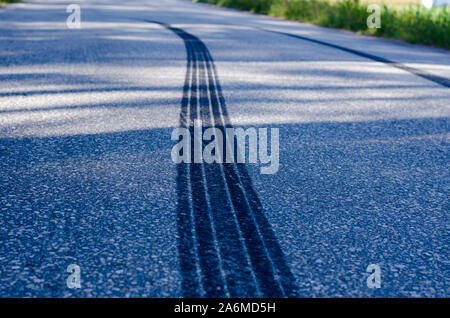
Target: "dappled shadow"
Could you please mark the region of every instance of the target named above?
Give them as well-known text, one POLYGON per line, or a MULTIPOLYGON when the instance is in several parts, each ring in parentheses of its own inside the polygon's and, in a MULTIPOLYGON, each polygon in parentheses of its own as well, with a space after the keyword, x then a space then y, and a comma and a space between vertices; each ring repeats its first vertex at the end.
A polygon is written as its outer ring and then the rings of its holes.
POLYGON ((280 171, 272 176, 260 175, 258 167, 253 170, 252 178, 256 190, 260 193, 267 217, 271 223, 299 284, 299 293, 306 296, 331 297, 436 297, 445 296, 445 229, 448 170, 449 136, 449 118, 425 118, 421 119, 338 123, 308 123, 300 125, 270 125, 280 129, 280 171), (366 287, 365 272, 368 265, 373 263, 380 264, 383 274, 382 289, 371 290, 366 287), (418 287, 417 281, 428 282, 418 287))
POLYGON ((168 163, 170 146, 166 141, 171 131, 164 129, 64 137, 13 139, 0 139, 0 207, 2 214, 0 230, 1 245, 0 250, 2 281, 0 292, 5 297, 37 296, 42 297, 75 295, 80 296, 181 296, 177 275, 175 224, 175 213, 166 213, 175 209, 176 202, 172 184, 174 179, 173 166, 168 163), (65 286, 65 269, 70 262, 81 266, 83 273, 83 290, 70 292, 65 286))
MULTIPOLYGON (((441 199, 445 197, 445 181, 447 143, 444 136, 449 133, 448 119, 425 118, 421 119, 351 123, 316 123, 274 126, 280 128, 280 171, 270 177, 253 173, 252 177, 257 191, 264 194, 261 198, 268 219, 295 274, 303 296, 440 296, 445 289, 442 258, 445 250, 442 225, 445 214, 441 199), (360 283, 360 276, 369 262, 378 262, 384 269, 383 288, 373 293, 360 283), (415 279, 431 281, 432 285, 414 286, 415 279)), ((10 261, 2 264, 3 283, 0 288, 3 296, 170 296, 181 295, 175 251, 176 221, 175 167, 170 160, 171 143, 167 141, 171 129, 146 130, 60 137, 0 139, 0 185, 2 218, 0 256, 10 261), (71 262, 83 267, 83 289, 69 292, 64 285, 64 269, 71 262)))
MULTIPOLYGON (((178 296, 182 295, 176 241, 176 169, 170 158, 172 127, 177 127, 187 57, 182 42, 168 31, 147 21, 153 19, 183 26, 203 40, 215 58, 232 124, 236 126, 277 125, 281 131, 281 165, 279 173, 273 176, 251 175, 267 216, 300 285, 303 296, 442 296, 444 277, 443 201, 447 195, 444 183, 448 150, 445 137, 449 130, 446 110, 448 90, 409 73, 350 54, 256 30, 250 26, 292 28, 275 19, 262 20, 253 15, 232 16, 231 11, 214 9, 218 15, 212 20, 205 15, 204 6, 185 2, 171 8, 156 1, 151 3, 138 1, 116 2, 101 0, 83 7, 83 29, 69 30, 65 28, 67 2, 58 2, 57 8, 39 0, 0 13, 0 199, 2 216, 0 230, 1 294, 5 296, 178 296), (387 287, 372 293, 361 282, 361 273, 370 262, 380 262, 388 269, 385 278, 387 287), (83 268, 83 290, 70 291, 64 286, 65 269, 72 262, 83 268), (429 283, 418 286, 413 283, 418 279, 429 283)), ((420 49, 403 61, 449 66, 450 62, 439 51, 420 49)), ((320 32, 321 28, 295 24, 298 32, 331 40, 340 31, 320 32)), ((400 52, 382 51, 384 42, 376 42, 368 49, 400 57, 400 52)), ((360 46, 371 40, 351 42, 344 33, 338 41, 360 46)))

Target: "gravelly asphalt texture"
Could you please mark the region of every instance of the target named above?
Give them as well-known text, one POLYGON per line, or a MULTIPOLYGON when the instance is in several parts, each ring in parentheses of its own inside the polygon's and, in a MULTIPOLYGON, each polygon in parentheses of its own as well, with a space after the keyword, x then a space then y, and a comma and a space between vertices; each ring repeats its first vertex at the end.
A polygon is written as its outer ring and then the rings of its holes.
POLYGON ((379 39, 180 0, 80 1, 82 29, 66 28, 66 8, 72 1, 39 0, 10 5, 0 11, 0 297, 127 297, 234 296, 365 297, 450 297, 449 216, 450 177, 449 172, 450 56, 448 51, 379 39), (280 128, 280 167, 276 174, 260 175, 260 165, 176 165, 171 161, 172 130, 197 116, 216 126, 280 128), (76 263, 81 269, 81 289, 70 289, 66 287, 67 265, 76 263), (368 264, 378 264, 381 269, 381 289, 367 288, 368 264))

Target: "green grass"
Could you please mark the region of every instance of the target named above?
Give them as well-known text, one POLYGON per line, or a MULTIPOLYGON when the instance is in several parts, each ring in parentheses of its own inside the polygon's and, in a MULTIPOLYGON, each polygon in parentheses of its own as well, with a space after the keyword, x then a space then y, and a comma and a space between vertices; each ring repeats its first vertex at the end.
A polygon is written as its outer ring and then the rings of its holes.
POLYGON ((4 5, 8 3, 9 3, 19 2, 21 0, 0 0, 0 6, 4 5))
POLYGON ((412 43, 417 43, 438 46, 450 49, 450 8, 444 7, 428 9, 415 5, 381 4, 381 28, 375 29, 369 29, 366 24, 367 17, 371 14, 367 12, 368 3, 361 3, 357 0, 328 1, 324 0, 194 0, 199 2, 203 2, 279 17, 311 23, 328 27, 345 29, 367 34, 395 39, 400 39, 412 43))

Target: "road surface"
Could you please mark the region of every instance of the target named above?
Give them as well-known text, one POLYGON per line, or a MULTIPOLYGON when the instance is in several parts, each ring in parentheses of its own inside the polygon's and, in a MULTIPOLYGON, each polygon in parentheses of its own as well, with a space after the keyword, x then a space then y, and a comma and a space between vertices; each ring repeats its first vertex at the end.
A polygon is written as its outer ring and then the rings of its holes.
POLYGON ((380 39, 181 0, 77 1, 81 8, 81 29, 68 29, 66 23, 69 1, 39 0, 10 5, 0 10, 0 297, 244 297, 446 297, 450 296, 449 223, 449 177, 450 56, 449 51, 380 39), (190 129, 197 118, 210 127, 279 128, 279 170, 274 174, 260 174, 260 164, 173 163, 171 157, 173 129, 182 126, 190 129), (70 289, 66 283, 70 263, 80 266, 81 289, 70 289), (366 268, 371 264, 380 266, 381 288, 368 288, 366 268))

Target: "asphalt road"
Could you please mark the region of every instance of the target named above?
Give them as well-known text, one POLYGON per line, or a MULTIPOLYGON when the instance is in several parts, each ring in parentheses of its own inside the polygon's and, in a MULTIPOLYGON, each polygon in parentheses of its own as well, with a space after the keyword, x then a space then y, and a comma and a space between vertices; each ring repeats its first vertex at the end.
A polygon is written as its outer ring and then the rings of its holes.
POLYGON ((180 0, 81 1, 81 29, 66 28, 67 8, 71 1, 39 0, 10 5, 0 10, 0 297, 179 297, 183 296, 368 297, 450 297, 449 222, 449 177, 450 53, 444 50, 379 39, 180 0), (280 167, 276 174, 261 174, 259 164, 175 164, 171 159, 173 129, 181 126, 190 129, 197 118, 209 127, 280 128, 280 167), (81 266, 81 289, 71 289, 66 286, 68 264, 81 266), (379 264, 381 272, 381 288, 367 288, 367 265, 379 264))

